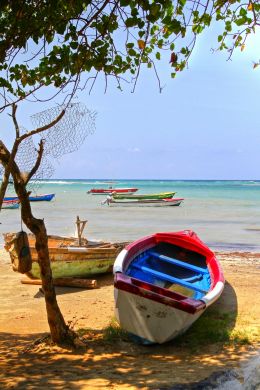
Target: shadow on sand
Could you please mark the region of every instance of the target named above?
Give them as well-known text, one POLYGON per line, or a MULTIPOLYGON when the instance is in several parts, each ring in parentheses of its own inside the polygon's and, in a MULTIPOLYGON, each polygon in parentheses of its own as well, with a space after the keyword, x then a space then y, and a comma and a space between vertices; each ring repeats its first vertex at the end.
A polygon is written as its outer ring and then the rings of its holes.
MULTIPOLYGON (((45 388, 51 389, 110 388, 118 389, 130 387, 158 389, 172 386, 178 383, 187 383, 196 381, 206 378, 213 372, 235 364, 240 347, 226 347, 228 338, 236 322, 237 310, 237 299, 234 290, 230 284, 226 283, 224 292, 218 302, 211 306, 194 325, 191 329, 178 339, 163 345, 141 346, 133 343, 123 337, 116 337, 109 339, 104 338, 105 332, 100 330, 91 330, 85 332, 86 349, 74 350, 63 349, 43 343, 40 339, 45 335, 24 335, 4 333, 0 333, 0 354, 2 358, 0 380, 0 388, 34 389, 45 388)), ((104 283, 110 283, 110 278, 104 277, 104 283)), ((244 354, 245 360, 254 351, 244 354)))

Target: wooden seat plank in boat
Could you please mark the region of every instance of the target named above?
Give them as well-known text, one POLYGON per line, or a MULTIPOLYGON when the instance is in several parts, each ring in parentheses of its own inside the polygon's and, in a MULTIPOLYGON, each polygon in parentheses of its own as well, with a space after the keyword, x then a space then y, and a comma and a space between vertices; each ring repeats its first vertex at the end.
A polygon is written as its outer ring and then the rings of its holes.
POLYGON ((174 283, 181 285, 198 292, 205 294, 207 293, 207 291, 200 288, 195 285, 184 280, 179 278, 174 277, 164 273, 157 271, 146 266, 142 266, 137 264, 132 264, 132 267, 154 276, 162 280, 165 280, 169 282, 174 283))
POLYGON ((153 251, 149 251, 146 253, 152 256, 152 257, 157 258, 163 261, 179 266, 183 268, 191 270, 199 273, 206 274, 208 273, 208 270, 201 267, 196 266, 189 263, 186 263, 181 261, 174 258, 171 258, 167 256, 163 255, 153 251))

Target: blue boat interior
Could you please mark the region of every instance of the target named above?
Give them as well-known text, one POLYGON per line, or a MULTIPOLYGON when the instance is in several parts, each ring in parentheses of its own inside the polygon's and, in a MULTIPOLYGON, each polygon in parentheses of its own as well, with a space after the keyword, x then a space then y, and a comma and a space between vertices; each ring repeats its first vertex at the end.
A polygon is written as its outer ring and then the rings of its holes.
POLYGON ((146 282, 155 285, 174 291, 188 297, 195 299, 201 299, 209 290, 211 283, 210 274, 206 264, 206 257, 200 254, 174 245, 162 242, 137 256, 130 264, 126 272, 127 275, 146 282))

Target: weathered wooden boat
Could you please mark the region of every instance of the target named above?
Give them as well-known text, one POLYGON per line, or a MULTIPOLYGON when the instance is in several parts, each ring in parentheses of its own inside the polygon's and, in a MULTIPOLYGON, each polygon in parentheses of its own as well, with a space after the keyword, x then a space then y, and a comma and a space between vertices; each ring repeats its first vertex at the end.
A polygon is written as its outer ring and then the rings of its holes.
POLYGON ((142 194, 126 195, 116 194, 112 193, 113 199, 120 200, 128 199, 133 200, 133 199, 142 200, 147 200, 152 199, 150 200, 157 199, 168 199, 173 198, 173 196, 177 193, 175 192, 161 192, 163 193, 146 194, 142 194))
POLYGON ((224 287, 224 277, 219 264, 214 254, 197 236, 194 232, 188 230, 174 233, 158 233, 140 239, 127 246, 118 256, 115 262, 113 270, 114 274, 115 302, 116 315, 121 327, 137 337, 143 342, 158 343, 164 343, 183 333, 199 318, 206 308, 219 298, 224 287))
POLYGON ((114 197, 109 196, 101 203, 103 204, 107 204, 108 206, 125 207, 161 207, 178 206, 182 203, 184 199, 182 198, 160 199, 123 199, 117 200, 119 199, 114 199, 114 197))
POLYGON ((20 203, 19 200, 5 200, 4 198, 2 205, 2 209, 15 209, 19 208, 20 203))
POLYGON ((96 195, 101 195, 108 194, 106 195, 117 194, 132 194, 139 190, 137 189, 139 188, 116 188, 110 187, 105 189, 103 188, 93 188, 86 192, 89 194, 96 195))
MULTIPOLYGON (((44 194, 42 195, 30 195, 29 198, 30 201, 51 201, 55 196, 55 194, 44 194)), ((16 196, 12 196, 14 197, 6 197, 3 199, 7 201, 10 200, 18 200, 20 199, 16 196)))
MULTIPOLYGON (((92 241, 88 241, 85 239, 81 239, 81 246, 78 245, 78 239, 72 237, 48 236, 48 244, 53 278, 76 277, 88 277, 92 275, 112 272, 113 265, 116 257, 118 254, 127 243, 117 243, 92 241)), ((24 273, 31 278, 40 278, 40 273, 38 261, 38 256, 35 247, 35 239, 33 235, 28 234, 29 247, 32 261, 32 265, 31 270, 24 273)), ((5 248, 9 253, 11 258, 12 264, 17 264, 17 260, 19 256, 15 242, 18 233, 4 233, 5 248)))

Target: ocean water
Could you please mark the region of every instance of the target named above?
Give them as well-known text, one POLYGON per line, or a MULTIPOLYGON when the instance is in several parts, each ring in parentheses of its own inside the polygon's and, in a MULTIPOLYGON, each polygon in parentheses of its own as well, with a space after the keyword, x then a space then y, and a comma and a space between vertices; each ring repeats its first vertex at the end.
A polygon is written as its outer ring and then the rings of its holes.
MULTIPOLYGON (((177 231, 185 229, 192 229, 214 250, 226 251, 227 250, 260 252, 260 181, 189 181, 149 180, 119 180, 113 183, 113 187, 135 187, 139 189, 137 193, 150 193, 170 191, 176 191, 176 197, 181 197, 185 199, 180 207, 111 207, 100 204, 105 197, 100 195, 90 195, 86 192, 93 187, 106 188, 111 184, 104 180, 53 180, 42 181, 38 194, 55 193, 55 199, 50 202, 35 202, 31 203, 35 218, 44 218, 48 234, 69 235, 75 235, 75 217, 79 216, 81 220, 88 220, 84 235, 90 239, 121 240, 133 240, 152 233, 162 231, 177 231)), ((22 230, 21 225, 25 231, 27 228, 21 223, 20 210, 2 210, 0 217, 0 233, 22 230)), ((12 188, 10 188, 7 195, 12 195, 12 188)), ((3 244, 2 233, 0 243, 3 244)))

